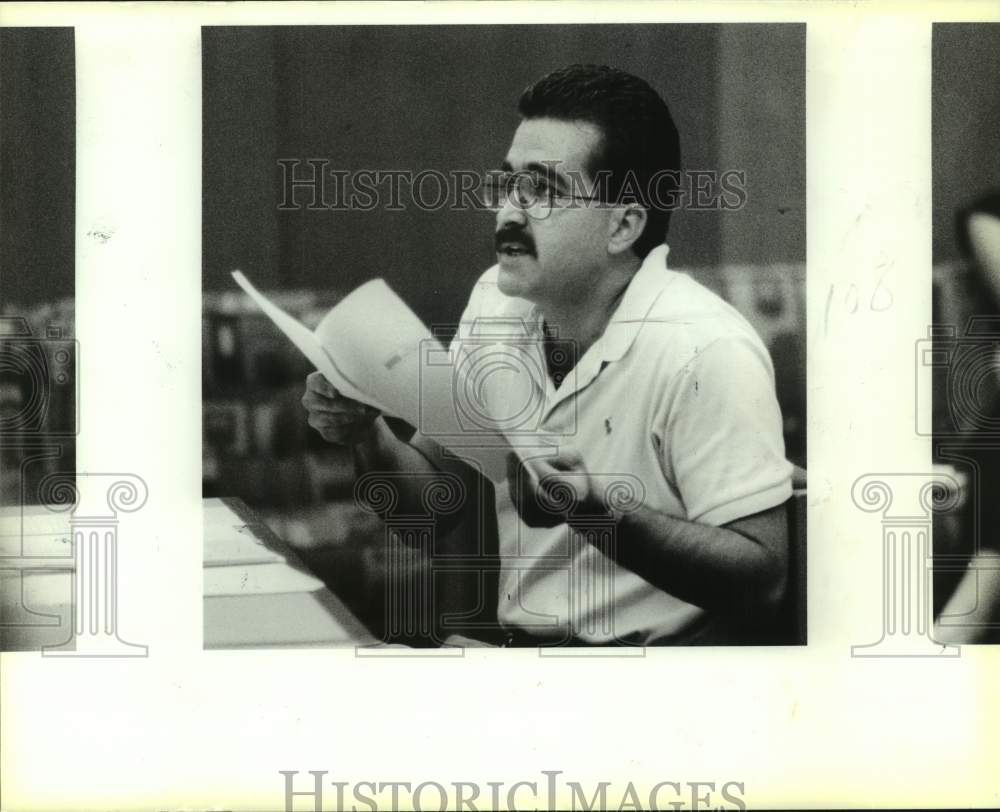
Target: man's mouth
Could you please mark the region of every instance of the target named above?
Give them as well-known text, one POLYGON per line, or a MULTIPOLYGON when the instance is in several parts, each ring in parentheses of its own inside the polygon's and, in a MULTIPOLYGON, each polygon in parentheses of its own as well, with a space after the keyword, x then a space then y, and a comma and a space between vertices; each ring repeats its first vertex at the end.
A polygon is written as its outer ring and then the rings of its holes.
POLYGON ((520 235, 506 234, 500 233, 495 240, 495 247, 498 254, 509 257, 516 257, 530 255, 534 255, 534 249, 532 244, 527 240, 523 239, 520 235))
POLYGON ((514 243, 501 243, 497 249, 497 253, 510 257, 514 257, 530 255, 532 253, 528 247, 522 244, 514 243))

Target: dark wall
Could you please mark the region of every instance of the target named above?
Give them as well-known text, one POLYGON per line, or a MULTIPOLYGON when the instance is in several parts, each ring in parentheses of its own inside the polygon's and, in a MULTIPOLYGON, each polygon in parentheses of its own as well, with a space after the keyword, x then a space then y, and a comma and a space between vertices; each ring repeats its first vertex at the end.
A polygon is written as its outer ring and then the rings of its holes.
POLYGON ((1000 187, 1000 24, 935 24, 933 30, 932 109, 933 125, 933 258, 935 263, 958 258, 954 229, 955 210, 989 189, 1000 187))
POLYGON ((74 31, 70 28, 1 28, 0 33, 0 304, 32 305, 74 295, 75 114, 74 31))
POLYGON ((544 73, 570 62, 608 63, 643 76, 667 99, 681 134, 684 167, 700 169, 744 169, 749 177, 747 210, 733 213, 681 211, 674 216, 670 238, 673 266, 693 268, 736 262, 805 261, 805 171, 804 26, 628 25, 562 26, 480 26, 203 29, 204 142, 203 275, 205 289, 234 289, 228 272, 240 267, 261 287, 349 289, 374 276, 384 276, 428 324, 457 320, 474 279, 493 262, 491 213, 470 211, 421 211, 410 205, 403 211, 278 211, 282 192, 279 159, 326 158, 335 169, 466 170, 481 172, 498 167, 517 123, 516 102, 522 89, 544 73))
MULTIPOLYGON (((784 26, 779 34, 773 25, 729 25, 721 27, 718 60, 718 115, 714 137, 719 145, 720 162, 724 169, 744 169, 747 173, 748 201, 742 209, 715 216, 720 230, 719 258, 723 264, 768 264, 776 262, 805 262, 806 207, 805 76, 805 26, 784 26)), ((689 212, 685 220, 700 215, 689 212)))

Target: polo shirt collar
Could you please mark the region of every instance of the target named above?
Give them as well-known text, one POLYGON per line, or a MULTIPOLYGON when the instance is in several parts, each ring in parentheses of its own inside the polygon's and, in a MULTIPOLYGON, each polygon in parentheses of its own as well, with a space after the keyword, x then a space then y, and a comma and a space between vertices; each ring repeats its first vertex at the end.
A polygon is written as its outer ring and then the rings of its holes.
MULTIPOLYGON (((670 247, 662 243, 650 251, 629 283, 620 303, 602 334, 595 343, 595 347, 600 345, 603 360, 612 361, 620 359, 629 348, 668 279, 667 259, 670 247)), ((544 339, 544 319, 538 305, 531 304, 526 312, 509 307, 510 314, 522 320, 531 335, 544 339)), ((512 300, 523 304, 525 300, 512 300)))
POLYGON ((613 362, 622 358, 631 346, 668 280, 667 268, 668 246, 660 245, 650 251, 628 285, 623 297, 604 332, 592 348, 602 361, 613 362))
MULTIPOLYGON (((578 361, 567 382, 557 390, 553 390, 547 375, 544 382, 540 382, 544 390, 550 392, 550 410, 572 395, 589 385, 600 372, 604 365, 621 359, 630 348, 670 277, 667 268, 668 245, 660 245, 650 252, 634 275, 604 332, 578 361)), ((542 334, 542 320, 536 306, 531 313, 538 336, 542 334)))

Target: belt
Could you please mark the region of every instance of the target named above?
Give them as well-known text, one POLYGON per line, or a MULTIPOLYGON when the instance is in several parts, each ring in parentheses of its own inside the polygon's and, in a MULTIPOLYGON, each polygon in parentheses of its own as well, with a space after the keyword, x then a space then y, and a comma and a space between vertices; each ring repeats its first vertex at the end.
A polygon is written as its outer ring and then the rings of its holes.
POLYGON ((577 637, 562 638, 542 637, 531 634, 519 628, 506 628, 500 647, 512 648, 517 647, 545 647, 549 648, 570 647, 604 647, 627 646, 640 646, 643 644, 624 640, 615 639, 607 642, 592 642, 583 640, 577 637))

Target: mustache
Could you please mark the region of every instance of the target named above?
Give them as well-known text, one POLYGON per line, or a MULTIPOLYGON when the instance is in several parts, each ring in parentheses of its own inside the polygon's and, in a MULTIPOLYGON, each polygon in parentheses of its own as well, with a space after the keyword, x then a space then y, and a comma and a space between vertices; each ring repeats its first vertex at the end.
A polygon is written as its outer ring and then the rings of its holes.
POLYGON ((495 250, 499 252, 504 244, 514 244, 531 254, 535 254, 535 245, 533 240, 529 234, 517 225, 509 224, 500 228, 495 234, 495 250))

